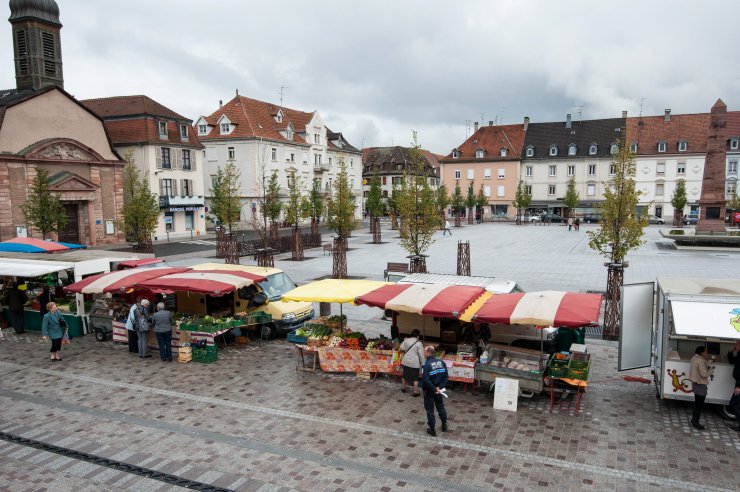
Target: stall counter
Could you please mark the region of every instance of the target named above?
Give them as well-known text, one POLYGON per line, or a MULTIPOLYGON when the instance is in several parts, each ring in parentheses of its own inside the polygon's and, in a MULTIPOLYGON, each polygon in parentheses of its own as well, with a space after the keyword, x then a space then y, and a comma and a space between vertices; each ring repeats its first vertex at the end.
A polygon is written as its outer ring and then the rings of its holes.
MULTIPOLYGON (((79 337, 88 333, 86 320, 81 316, 69 313, 61 313, 68 327, 69 334, 71 338, 79 337)), ((27 309, 24 309, 24 329, 28 331, 41 332, 41 326, 42 322, 40 312, 36 310, 27 309)), ((9 309, 3 306, 3 315, 9 323, 11 319, 9 309)))

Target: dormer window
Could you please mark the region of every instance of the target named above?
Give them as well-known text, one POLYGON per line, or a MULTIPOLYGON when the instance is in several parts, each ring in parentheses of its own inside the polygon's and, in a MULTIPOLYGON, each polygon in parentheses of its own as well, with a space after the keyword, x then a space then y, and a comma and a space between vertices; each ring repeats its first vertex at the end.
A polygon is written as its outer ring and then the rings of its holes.
POLYGON ((549 155, 552 156, 557 156, 558 152, 558 150, 557 145, 554 145, 554 144, 550 146, 549 151, 549 155))
POLYGON ((733 150, 738 150, 739 147, 740 149, 740 139, 736 138, 732 138, 731 140, 730 138, 730 149, 733 150))
POLYGON ((681 152, 686 152, 687 150, 687 141, 685 140, 680 140, 678 143, 678 151, 681 152))
POLYGON ((276 122, 281 123, 282 123, 283 119, 283 114, 281 110, 279 110, 275 117, 276 122))
POLYGON ((485 156, 485 152, 483 149, 479 149, 477 150, 476 151, 476 158, 482 158, 485 156))
POLYGON ((533 157, 535 153, 535 150, 533 146, 528 146, 526 149, 526 157, 533 157))
POLYGON ((617 154, 617 153, 619 149, 618 144, 614 143, 612 143, 610 147, 610 153, 613 155, 617 154))
POLYGON ((228 134, 230 131, 230 123, 226 122, 224 122, 220 124, 220 133, 223 134, 228 134))
POLYGON ((167 138, 167 122, 163 121, 159 121, 158 124, 158 129, 160 138, 167 138))
POLYGON ((203 124, 199 125, 198 124, 198 129, 199 135, 206 135, 208 132, 207 125, 203 124))
POLYGON ((630 151, 634 154, 636 154, 638 149, 638 143, 636 142, 632 142, 630 145, 630 151))
POLYGON ((568 155, 571 156, 575 156, 577 151, 577 146, 574 144, 570 144, 568 148, 568 155))
POLYGON ((666 152, 667 145, 666 142, 661 140, 662 141, 659 141, 657 146, 657 150, 659 153, 663 153, 666 152))
POLYGON ((505 157, 508 155, 508 149, 504 147, 500 149, 500 156, 505 157))
POLYGON ((455 148, 452 152, 452 156, 454 159, 458 159, 460 154, 458 150, 456 149, 455 148))
POLYGON ((180 135, 182 140, 188 140, 188 126, 186 125, 180 125, 180 135))
POLYGON ((598 148, 597 144, 593 143, 589 146, 589 155, 596 155, 598 151, 598 148))
POLYGON ((292 141, 294 137, 294 131, 292 125, 289 123, 286 129, 286 139, 292 141))

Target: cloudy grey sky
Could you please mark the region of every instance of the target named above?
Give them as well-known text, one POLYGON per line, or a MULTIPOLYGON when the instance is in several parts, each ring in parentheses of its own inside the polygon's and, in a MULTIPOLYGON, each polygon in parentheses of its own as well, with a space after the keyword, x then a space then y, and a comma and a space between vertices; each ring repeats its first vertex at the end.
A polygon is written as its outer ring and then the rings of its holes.
MULTIPOLYGON (((562 121, 568 112, 586 119, 618 117, 623 109, 635 114, 661 114, 666 107, 677 113, 706 112, 719 96, 733 109, 740 109, 740 57, 737 52, 740 5, 736 0, 689 1, 681 0, 479 0, 453 1, 423 0, 264 0, 57 0, 61 11, 65 88, 79 99, 144 93, 190 119, 215 111, 219 100, 231 100, 237 88, 242 95, 277 103, 284 85, 284 106, 305 111, 318 110, 331 130, 342 131, 354 146, 408 145, 412 129, 418 131, 421 145, 444 155, 466 138, 466 121, 518 123, 527 115, 533 122, 562 121)), ((0 47, 0 88, 15 87, 10 27, 8 23, 0 47)))

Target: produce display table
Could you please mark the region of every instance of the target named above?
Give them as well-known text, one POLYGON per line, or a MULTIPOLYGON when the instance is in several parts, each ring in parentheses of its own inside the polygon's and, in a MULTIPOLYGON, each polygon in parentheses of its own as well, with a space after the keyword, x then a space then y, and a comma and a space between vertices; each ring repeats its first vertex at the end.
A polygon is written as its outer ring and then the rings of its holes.
MULTIPOLYGON (((67 312, 62 312, 60 309, 60 313, 67 324, 70 337, 75 338, 88 333, 83 317, 67 312)), ((28 331, 41 332, 41 327, 42 319, 39 311, 26 308, 24 310, 24 329, 28 331)), ((7 307, 3 307, 3 315, 10 325, 11 316, 7 307)))
MULTIPOLYGON (((206 332, 199 332, 174 329, 172 339, 172 350, 173 354, 177 354, 182 344, 187 342, 205 340, 207 345, 215 345, 216 339, 220 336, 225 340, 225 334, 233 328, 229 327, 212 333, 206 332)), ((128 342, 128 336, 125 323, 113 321, 113 341, 124 343, 128 342)), ((148 331, 148 347, 154 349, 158 349, 158 345, 153 330, 148 331)))
POLYGON ((576 395, 576 416, 578 416, 580 411, 581 394, 585 392, 589 383, 584 380, 564 378, 548 377, 550 389, 550 413, 556 404, 554 396, 557 385, 557 389, 562 392, 576 395))
POLYGON ((327 372, 383 373, 394 373, 393 359, 393 355, 378 355, 362 350, 347 349, 335 347, 322 346, 318 348, 319 361, 322 371, 327 372))
POLYGON ((296 354, 296 371, 306 371, 315 372, 317 363, 319 356, 317 347, 305 345, 306 344, 295 344, 296 354), (307 355, 311 357, 311 367, 307 367, 305 359, 307 355))

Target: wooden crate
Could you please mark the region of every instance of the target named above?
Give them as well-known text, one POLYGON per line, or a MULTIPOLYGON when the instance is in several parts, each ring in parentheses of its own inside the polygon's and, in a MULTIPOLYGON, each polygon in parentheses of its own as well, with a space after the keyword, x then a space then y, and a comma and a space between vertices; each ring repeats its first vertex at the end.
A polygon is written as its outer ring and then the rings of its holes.
POLYGON ((371 373, 367 372, 357 372, 355 376, 359 379, 367 380, 371 379, 371 373))

